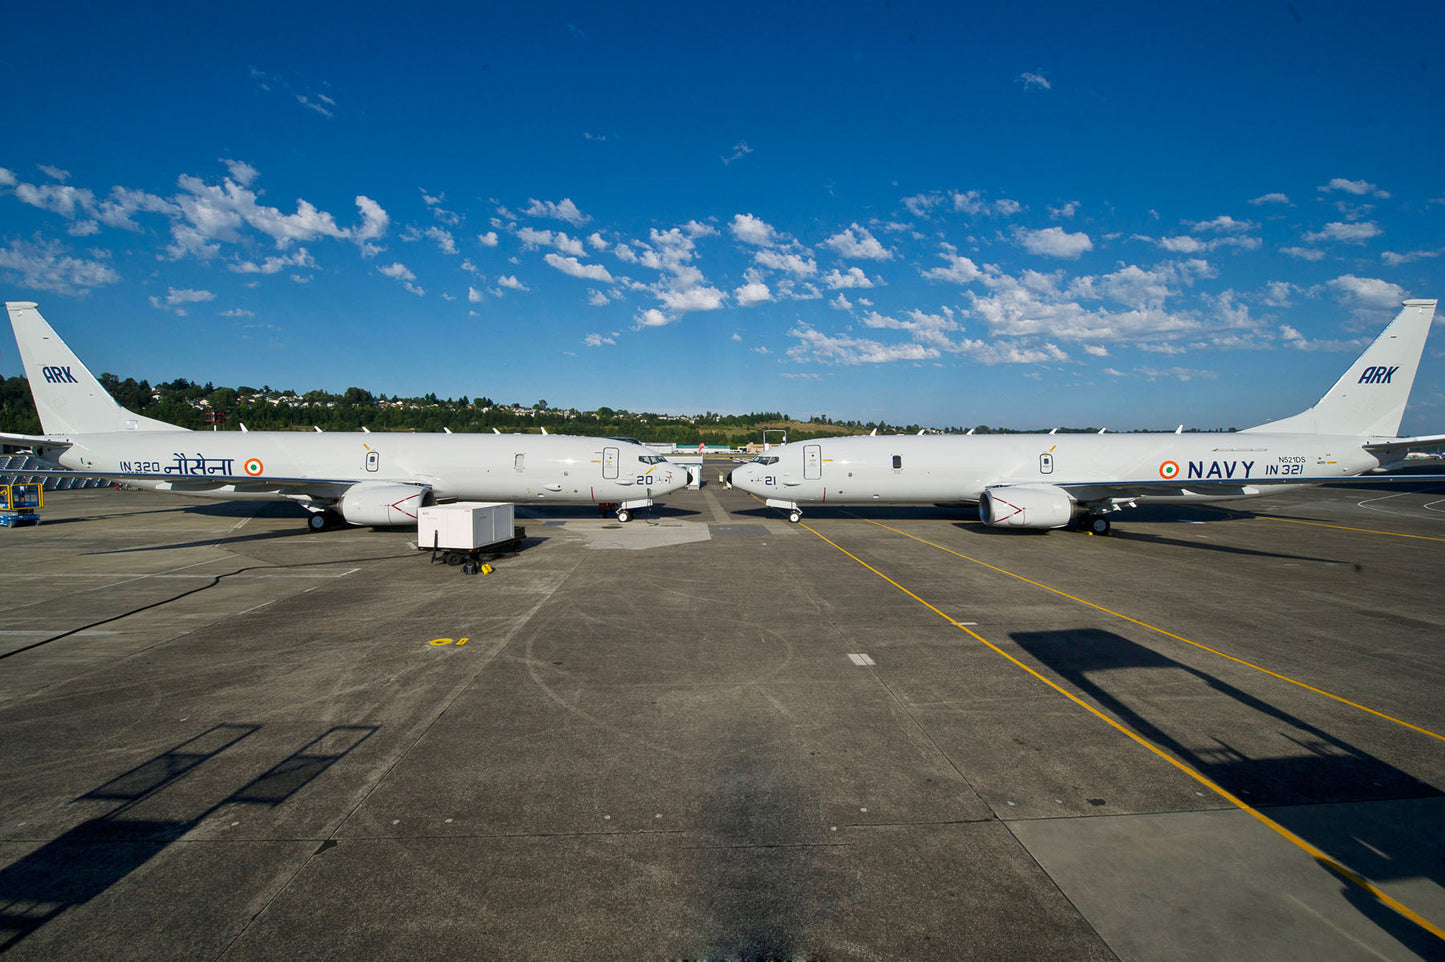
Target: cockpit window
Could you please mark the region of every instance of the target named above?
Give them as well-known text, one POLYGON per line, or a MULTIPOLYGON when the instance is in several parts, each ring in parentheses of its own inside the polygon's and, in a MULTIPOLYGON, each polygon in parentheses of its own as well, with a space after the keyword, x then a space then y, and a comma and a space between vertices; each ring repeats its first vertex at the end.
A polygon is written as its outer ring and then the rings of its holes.
POLYGON ((639 462, 646 464, 653 465, 667 462, 666 456, 658 455, 638 455, 639 462))
POLYGON ((752 462, 764 465, 771 465, 777 463, 780 459, 776 456, 758 456, 751 460, 752 462))

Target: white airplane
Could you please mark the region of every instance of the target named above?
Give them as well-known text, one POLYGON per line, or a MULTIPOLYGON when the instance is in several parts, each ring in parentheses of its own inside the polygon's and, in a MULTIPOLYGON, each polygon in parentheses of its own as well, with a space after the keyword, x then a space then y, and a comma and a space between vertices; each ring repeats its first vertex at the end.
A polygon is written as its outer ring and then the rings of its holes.
POLYGON ((627 522, 634 511, 687 484, 687 473, 640 443, 578 436, 427 433, 197 432, 130 412, 115 402, 29 301, 6 304, 44 436, 0 434, 0 441, 29 446, 41 459, 85 475, 112 479, 145 489, 219 500, 287 500, 310 510, 309 526, 316 531, 343 521, 355 525, 415 525, 417 508, 437 502, 471 500, 521 503, 581 503, 615 505, 617 520, 627 522))
POLYGON ((855 436, 785 443, 732 470, 728 480, 799 521, 804 503, 976 503, 984 524, 1048 530, 1078 524, 1097 535, 1109 532, 1108 514, 1145 501, 1178 502, 1213 501, 1258 496, 1268 486, 1334 481, 1401 463, 1410 448, 1440 444, 1445 435, 1403 438, 1393 436, 1398 430, 1436 307, 1436 300, 1411 300, 1322 399, 1301 414, 1229 434, 1166 434, 855 436))

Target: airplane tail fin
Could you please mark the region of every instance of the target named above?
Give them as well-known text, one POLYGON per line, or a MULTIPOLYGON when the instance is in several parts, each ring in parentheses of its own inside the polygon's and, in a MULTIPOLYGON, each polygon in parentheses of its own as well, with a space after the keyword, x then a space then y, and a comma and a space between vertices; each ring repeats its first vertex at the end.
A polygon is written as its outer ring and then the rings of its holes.
POLYGON ((49 436, 134 430, 180 430, 177 426, 139 415, 120 406, 42 317, 34 302, 7 302, 6 306, 42 428, 49 436))
POLYGON ((1437 300, 1404 300, 1402 310, 1336 383, 1313 407, 1294 416, 1245 429, 1255 433, 1307 433, 1371 437, 1392 437, 1397 434, 1437 305, 1437 300))

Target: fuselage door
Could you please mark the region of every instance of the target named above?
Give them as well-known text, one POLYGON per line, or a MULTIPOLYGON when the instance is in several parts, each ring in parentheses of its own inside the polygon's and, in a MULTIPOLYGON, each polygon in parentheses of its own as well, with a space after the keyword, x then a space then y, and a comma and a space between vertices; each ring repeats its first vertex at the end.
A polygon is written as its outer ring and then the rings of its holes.
POLYGON ((1052 453, 1044 453, 1039 456, 1039 472, 1042 474, 1049 474, 1053 473, 1054 461, 1052 453))
POLYGON ((618 477, 619 465, 619 449, 615 447, 605 447, 603 454, 603 475, 604 479, 615 479, 618 477))
POLYGON ((812 444, 804 446, 804 480, 816 480, 821 478, 821 466, 822 462, 820 445, 812 444))
POLYGON ((376 473, 379 469, 379 452, 369 450, 366 455, 365 464, 366 471, 376 473))
POLYGON ((514 456, 514 469, 518 472, 525 472, 525 453, 516 453, 514 456))

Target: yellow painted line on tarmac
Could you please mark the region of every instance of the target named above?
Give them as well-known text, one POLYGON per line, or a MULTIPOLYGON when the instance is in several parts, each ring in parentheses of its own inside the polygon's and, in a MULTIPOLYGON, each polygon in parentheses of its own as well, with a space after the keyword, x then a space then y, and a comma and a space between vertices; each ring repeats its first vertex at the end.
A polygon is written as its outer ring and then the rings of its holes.
POLYGON ((1341 696, 1158 627, 1044 584, 877 521, 862 519, 881 527, 988 569, 1008 576, 1070 600, 1192 646, 1351 707, 1441 741, 1445 741, 1444 735, 1356 702, 1341 696))
POLYGON ((1284 518, 1265 515, 1256 515, 1257 520, 1297 524, 1385 536, 1440 542, 1445 542, 1445 538, 1402 533, 1398 532, 1359 528, 1297 519, 1284 518))
POLYGON ((799 525, 933 612, 989 649, 1051 688, 1249 815, 1303 851, 1331 872, 1349 881, 1395 912, 1445 942, 1445 930, 1426 919, 1320 849, 1234 795, 1194 768, 997 646, 890 577, 806 524, 799 525))

